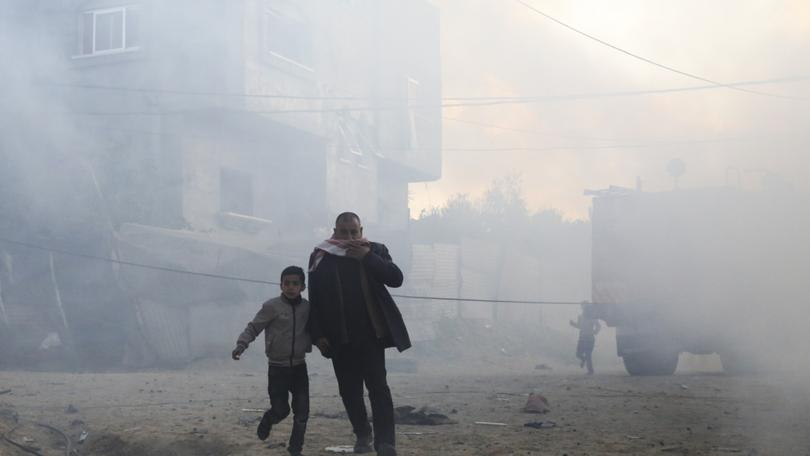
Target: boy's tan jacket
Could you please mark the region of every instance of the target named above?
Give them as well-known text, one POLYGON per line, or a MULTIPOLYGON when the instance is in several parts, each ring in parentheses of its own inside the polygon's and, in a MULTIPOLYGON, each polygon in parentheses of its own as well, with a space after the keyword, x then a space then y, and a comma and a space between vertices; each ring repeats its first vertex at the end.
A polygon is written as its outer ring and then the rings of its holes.
POLYGON ((291 303, 282 295, 265 302, 254 318, 247 326, 237 340, 237 344, 246 348, 263 330, 265 338, 265 351, 270 365, 277 366, 294 366, 304 363, 306 353, 312 351, 312 345, 307 326, 310 310, 310 303, 305 298, 296 304, 291 303))

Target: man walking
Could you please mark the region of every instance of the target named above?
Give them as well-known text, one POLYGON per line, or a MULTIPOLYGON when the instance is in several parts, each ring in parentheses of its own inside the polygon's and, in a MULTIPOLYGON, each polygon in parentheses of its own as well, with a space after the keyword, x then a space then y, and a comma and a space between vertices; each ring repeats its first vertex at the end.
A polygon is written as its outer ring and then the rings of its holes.
POLYGON ((386 287, 400 287, 403 281, 402 272, 393 262, 385 245, 368 241, 363 236, 363 230, 359 216, 346 211, 337 217, 332 237, 316 247, 310 258, 309 267, 310 332, 314 342, 324 356, 331 359, 342 399, 356 436, 355 453, 364 453, 376 450, 379 456, 396 456, 392 397, 387 383, 384 348, 395 347, 401 352, 412 346, 402 316, 386 287), (363 394, 363 383, 368 390, 373 416, 373 441, 363 394))

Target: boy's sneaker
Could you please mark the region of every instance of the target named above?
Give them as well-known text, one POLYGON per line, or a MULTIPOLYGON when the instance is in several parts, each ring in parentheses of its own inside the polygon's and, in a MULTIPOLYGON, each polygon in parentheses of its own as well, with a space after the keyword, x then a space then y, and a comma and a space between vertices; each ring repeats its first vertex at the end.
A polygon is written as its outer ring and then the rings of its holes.
POLYGON ((377 456, 396 456, 397 454, 395 447, 390 444, 384 443, 379 445, 379 447, 377 451, 377 456))
POLYGON ((354 447, 354 453, 356 454, 373 452, 374 450, 372 447, 372 435, 371 434, 364 436, 358 436, 356 440, 354 447))
POLYGON ((264 414, 257 428, 257 435, 259 439, 263 441, 267 439, 270 433, 272 426, 271 419, 270 410, 267 410, 264 414))

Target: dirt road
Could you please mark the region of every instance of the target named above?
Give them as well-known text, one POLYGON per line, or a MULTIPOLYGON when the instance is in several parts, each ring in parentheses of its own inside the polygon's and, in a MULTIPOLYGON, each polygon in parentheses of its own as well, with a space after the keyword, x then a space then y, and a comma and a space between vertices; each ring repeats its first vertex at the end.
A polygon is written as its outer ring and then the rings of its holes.
MULTIPOLYGON (((418 373, 389 373, 395 405, 429 406, 456 423, 436 426, 398 425, 398 448, 401 455, 616 455, 620 454, 759 455, 810 455, 810 398, 807 387, 796 379, 759 376, 726 376, 713 371, 682 373, 669 377, 632 378, 617 369, 589 377, 570 367, 535 370, 536 360, 511 359, 500 363, 420 363, 418 373), (541 415, 521 412, 529 392, 541 393, 549 400, 551 412, 541 415), (554 422, 556 427, 535 429, 523 426, 530 421, 554 422), (474 424, 481 421, 506 425, 474 424)), ((247 362, 218 362, 177 371, 160 371, 74 374, 9 371, 0 371, 0 391, 11 390, 0 396, 0 431, 16 443, 35 448, 42 455, 65 455, 64 437, 35 423, 47 424, 65 432, 80 455, 285 455, 284 446, 290 428, 289 419, 273 429, 269 445, 255 439, 255 421, 261 413, 241 410, 266 407, 264 367, 259 359, 247 362), (83 430, 88 433, 85 442, 77 444, 83 430)), ((314 357, 310 362, 312 411, 304 454, 327 454, 326 446, 352 444, 353 440, 328 363, 314 357)), ((12 456, 30 454, 0 439, 0 454, 12 456)))

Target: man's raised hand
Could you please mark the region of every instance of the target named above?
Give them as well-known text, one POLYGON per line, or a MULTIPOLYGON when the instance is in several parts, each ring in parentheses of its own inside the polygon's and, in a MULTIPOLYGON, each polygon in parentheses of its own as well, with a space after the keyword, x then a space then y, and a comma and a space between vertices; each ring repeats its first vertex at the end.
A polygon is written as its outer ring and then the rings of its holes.
POLYGON ((367 243, 363 242, 349 242, 349 245, 346 251, 346 255, 351 258, 360 260, 370 252, 370 248, 367 243))

